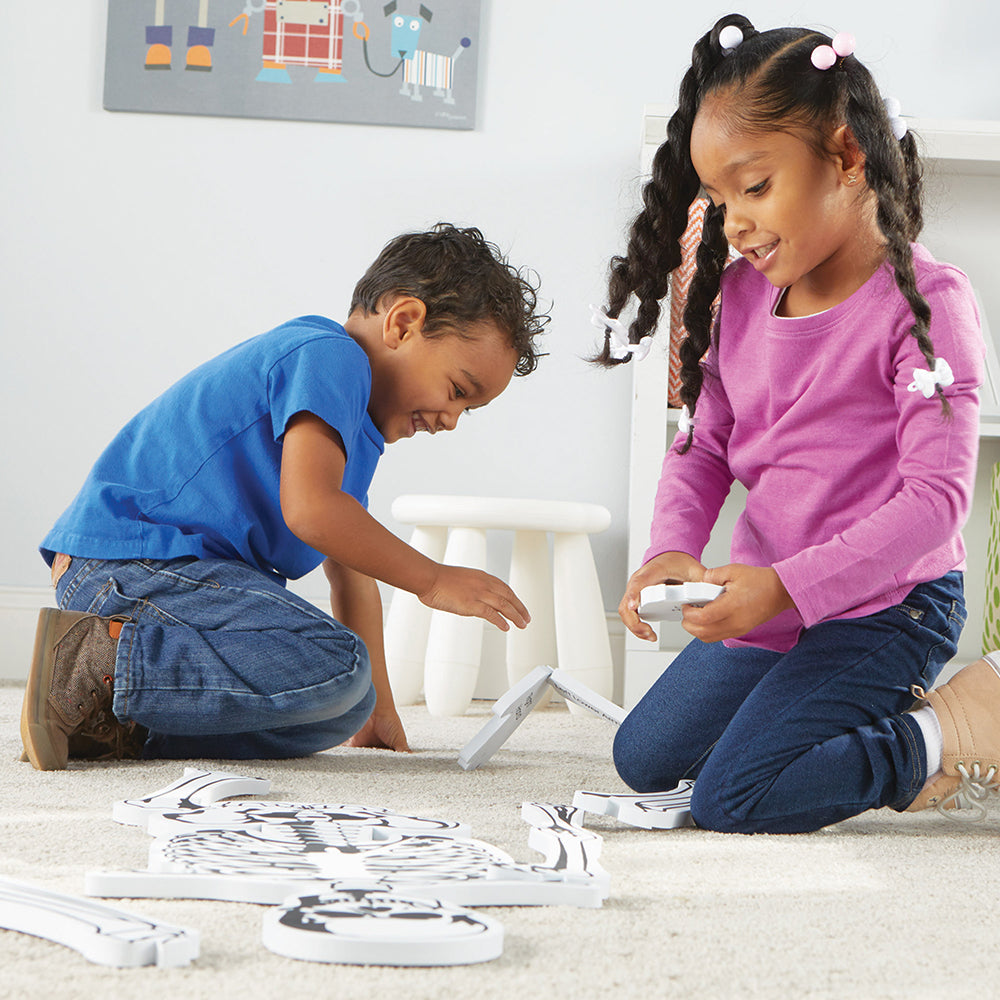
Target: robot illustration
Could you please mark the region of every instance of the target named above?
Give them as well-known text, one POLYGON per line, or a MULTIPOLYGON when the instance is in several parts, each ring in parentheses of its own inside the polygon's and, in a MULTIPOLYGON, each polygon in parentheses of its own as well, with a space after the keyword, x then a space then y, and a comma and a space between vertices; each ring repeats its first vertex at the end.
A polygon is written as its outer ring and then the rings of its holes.
MULTIPOLYGON (((146 39, 147 49, 144 66, 148 70, 171 70, 172 60, 173 26, 166 23, 166 0, 155 0, 153 24, 146 27, 146 39)), ((185 70, 212 71, 212 57, 211 50, 214 43, 215 29, 208 27, 208 16, 209 0, 198 0, 197 24, 188 26, 185 70)))
POLYGON ((250 16, 263 10, 264 18, 262 53, 263 66, 256 78, 257 82, 290 84, 292 79, 287 69, 289 65, 307 66, 317 70, 314 82, 337 82, 343 79, 343 46, 345 13, 356 21, 362 16, 360 0, 247 0, 243 12, 230 22, 230 27, 243 18, 243 32, 246 36, 250 16))
POLYGON ((464 36, 451 57, 417 48, 424 23, 429 24, 433 17, 432 10, 421 4, 417 15, 397 14, 398 4, 393 0, 382 8, 384 16, 392 18, 390 41, 390 53, 399 60, 391 72, 383 73, 373 69, 368 56, 369 27, 360 18, 356 19, 353 29, 355 37, 363 42, 365 62, 370 72, 383 77, 390 77, 402 68, 402 84, 399 94, 410 97, 412 101, 422 101, 421 87, 433 88, 435 96, 442 97, 445 104, 454 104, 453 87, 453 75, 455 62, 472 41, 464 36))

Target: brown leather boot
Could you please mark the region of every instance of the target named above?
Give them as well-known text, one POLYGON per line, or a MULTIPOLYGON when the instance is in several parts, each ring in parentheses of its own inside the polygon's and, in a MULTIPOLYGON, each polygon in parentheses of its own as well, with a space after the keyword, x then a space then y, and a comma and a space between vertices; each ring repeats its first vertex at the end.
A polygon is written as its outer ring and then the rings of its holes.
POLYGON ((940 811, 955 810, 954 818, 978 819, 985 815, 987 804, 1000 798, 1000 652, 994 652, 959 671, 950 681, 927 694, 926 702, 934 711, 941 726, 943 742, 941 776, 924 788, 906 811, 915 811, 935 807, 940 811))
POLYGON ((127 618, 102 618, 93 614, 47 608, 40 611, 33 657, 22 708, 21 735, 27 757, 37 770, 65 769, 69 757, 102 758, 138 758, 147 731, 134 723, 122 724, 112 712, 114 674, 117 643, 122 624, 127 618))

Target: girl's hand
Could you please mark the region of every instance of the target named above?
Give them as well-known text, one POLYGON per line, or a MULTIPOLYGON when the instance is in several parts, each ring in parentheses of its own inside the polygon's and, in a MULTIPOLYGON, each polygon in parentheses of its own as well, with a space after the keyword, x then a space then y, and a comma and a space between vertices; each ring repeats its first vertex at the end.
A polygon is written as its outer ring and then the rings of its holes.
POLYGON ((690 554, 679 552, 667 552, 654 557, 631 576, 618 608, 619 616, 628 629, 639 638, 656 642, 657 635, 651 626, 638 617, 638 610, 641 589, 663 583, 699 582, 704 579, 705 567, 690 554))
POLYGON ((783 611, 794 607, 794 603, 774 569, 769 567, 755 567, 742 564, 731 564, 727 566, 706 570, 703 581, 723 586, 726 592, 701 608, 685 607, 683 614, 683 627, 692 635, 706 643, 739 637, 783 611))
POLYGON ((509 631, 509 622, 523 629, 530 621, 530 614, 511 588, 498 578, 479 570, 463 567, 439 565, 432 587, 417 595, 422 603, 432 608, 460 615, 479 617, 495 625, 503 631, 509 631))
POLYGON ((366 723, 358 732, 344 743, 344 746, 388 749, 399 752, 410 752, 404 729, 395 708, 380 710, 377 706, 366 723))

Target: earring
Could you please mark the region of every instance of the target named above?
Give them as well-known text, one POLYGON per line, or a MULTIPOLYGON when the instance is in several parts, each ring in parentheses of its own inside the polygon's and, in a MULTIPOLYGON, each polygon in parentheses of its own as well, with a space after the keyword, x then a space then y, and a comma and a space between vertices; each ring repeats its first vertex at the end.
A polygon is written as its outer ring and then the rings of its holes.
POLYGON ((846 179, 848 185, 853 185, 857 182, 858 178, 856 174, 849 174, 846 179))

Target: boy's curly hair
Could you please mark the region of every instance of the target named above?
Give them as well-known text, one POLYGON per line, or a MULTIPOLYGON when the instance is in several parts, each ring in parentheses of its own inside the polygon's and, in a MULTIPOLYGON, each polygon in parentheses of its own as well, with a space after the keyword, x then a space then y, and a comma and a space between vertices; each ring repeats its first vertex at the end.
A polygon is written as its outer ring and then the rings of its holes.
POLYGON ((451 333, 466 337, 466 325, 489 320, 508 335, 517 354, 516 375, 526 375, 534 371, 543 352, 538 351, 534 340, 551 318, 537 311, 537 283, 533 284, 527 271, 511 266, 497 246, 487 241, 478 228, 459 228, 447 223, 439 223, 427 231, 403 234, 390 241, 355 286, 350 309, 362 308, 366 315, 377 311, 386 294, 411 295, 423 301, 427 310, 423 332, 426 337, 451 333))

